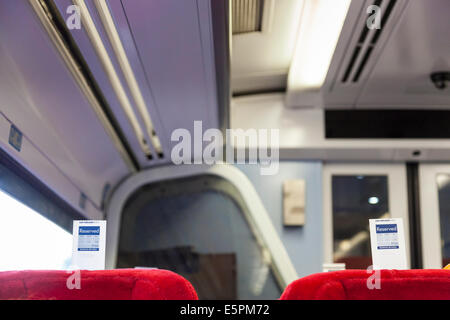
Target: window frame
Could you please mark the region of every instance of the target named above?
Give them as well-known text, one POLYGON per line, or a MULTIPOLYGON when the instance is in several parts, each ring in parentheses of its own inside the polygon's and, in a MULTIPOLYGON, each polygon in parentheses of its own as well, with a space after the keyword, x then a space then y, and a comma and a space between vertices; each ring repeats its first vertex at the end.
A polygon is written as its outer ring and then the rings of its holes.
POLYGON ((445 164, 428 163, 419 165, 420 196, 421 228, 423 263, 424 269, 440 269, 443 267, 442 262, 441 234, 440 222, 439 199, 437 177, 440 174, 450 174, 450 164, 445 164))
POLYGON ((273 272, 282 289, 292 282, 298 279, 298 275, 286 250, 261 200, 254 187, 245 174, 235 167, 227 164, 219 164, 214 166, 202 165, 188 165, 168 166, 148 169, 130 177, 126 180, 115 190, 107 207, 107 219, 108 223, 107 234, 106 263, 106 267, 110 269, 116 266, 119 245, 120 227, 122 211, 130 195, 143 186, 160 181, 198 176, 199 175, 216 175, 227 180, 237 188, 241 195, 248 209, 248 213, 245 217, 248 223, 254 226, 257 231, 255 236, 260 238, 270 253, 273 263, 273 272))
POLYGON ((333 175, 384 175, 388 176, 388 202, 389 212, 392 218, 402 218, 404 226, 407 258, 407 266, 409 269, 411 264, 410 249, 409 218, 407 196, 407 183, 406 164, 388 163, 381 164, 373 163, 326 163, 323 167, 323 215, 323 235, 324 243, 323 250, 324 264, 334 263, 333 254, 333 224, 332 191, 332 179, 333 175))

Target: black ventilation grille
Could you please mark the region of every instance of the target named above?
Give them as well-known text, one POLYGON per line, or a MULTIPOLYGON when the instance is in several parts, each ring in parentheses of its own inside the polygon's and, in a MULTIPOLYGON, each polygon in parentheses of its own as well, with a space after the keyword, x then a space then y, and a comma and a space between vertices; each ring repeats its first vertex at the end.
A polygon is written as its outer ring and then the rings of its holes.
MULTIPOLYGON (((394 8, 397 0, 387 0, 388 2, 384 10, 381 11, 381 28, 372 30, 369 29, 366 24, 366 20, 364 20, 358 41, 358 42, 354 49, 343 76, 341 80, 342 83, 347 83, 350 79, 354 83, 358 82, 371 56, 380 36, 383 31, 394 8), (370 40, 369 34, 373 34, 370 40)), ((383 4, 383 0, 375 0, 372 4, 379 7, 383 4)))
POLYGON ((264 0, 232 0, 232 31, 233 35, 238 34, 257 32, 261 31, 263 8, 264 4, 264 0))
POLYGON ((400 110, 390 109, 388 110, 325 110, 325 137, 328 139, 450 139, 450 110, 400 110))

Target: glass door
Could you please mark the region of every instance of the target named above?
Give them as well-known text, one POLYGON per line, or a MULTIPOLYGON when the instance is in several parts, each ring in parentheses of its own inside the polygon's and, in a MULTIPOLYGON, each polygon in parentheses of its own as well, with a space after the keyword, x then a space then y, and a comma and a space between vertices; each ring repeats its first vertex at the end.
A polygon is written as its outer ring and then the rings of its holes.
MULTIPOLYGON (((347 269, 365 269, 372 265, 370 244, 369 219, 382 218, 403 218, 405 232, 409 230, 407 199, 407 191, 406 168, 404 164, 386 164, 330 163, 324 165, 323 187, 324 191, 324 263, 345 263, 347 269)), ((410 264, 409 233, 406 232, 405 237, 408 260, 408 267, 410 264)))
POLYGON ((419 170, 420 188, 422 247, 424 267, 430 269, 443 267, 450 263, 450 164, 421 164, 419 170))

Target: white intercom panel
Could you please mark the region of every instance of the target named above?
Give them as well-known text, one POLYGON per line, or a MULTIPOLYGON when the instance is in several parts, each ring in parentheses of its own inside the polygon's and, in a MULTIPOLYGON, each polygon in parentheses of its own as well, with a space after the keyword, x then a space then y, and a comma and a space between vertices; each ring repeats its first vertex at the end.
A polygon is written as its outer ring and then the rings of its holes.
POLYGON ((305 195, 306 185, 305 180, 288 180, 284 181, 283 186, 283 221, 285 226, 303 226, 305 223, 305 195))

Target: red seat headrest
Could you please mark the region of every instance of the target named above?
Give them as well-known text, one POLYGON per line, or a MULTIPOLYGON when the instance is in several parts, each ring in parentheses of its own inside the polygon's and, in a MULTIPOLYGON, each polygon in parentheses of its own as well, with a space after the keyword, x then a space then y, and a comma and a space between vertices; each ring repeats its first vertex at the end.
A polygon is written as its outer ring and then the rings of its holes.
POLYGON ((339 299, 350 300, 356 300, 360 299, 367 300, 395 300, 410 299, 414 300, 443 299, 450 300, 450 270, 381 270, 377 272, 380 276, 379 289, 376 288, 375 275, 365 270, 347 270, 333 272, 321 273, 308 276, 295 281, 287 287, 281 297, 281 300, 335 300, 339 299), (371 285, 367 285, 369 280, 371 285))
POLYGON ((40 299, 47 300, 51 299, 62 300, 198 300, 197 294, 191 284, 181 276, 169 271, 156 269, 117 269, 115 270, 89 271, 78 271, 80 289, 75 288, 75 271, 12 271, 0 272, 0 299, 40 299))

